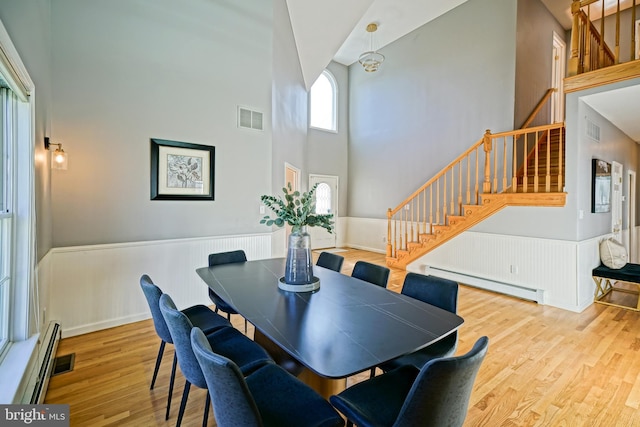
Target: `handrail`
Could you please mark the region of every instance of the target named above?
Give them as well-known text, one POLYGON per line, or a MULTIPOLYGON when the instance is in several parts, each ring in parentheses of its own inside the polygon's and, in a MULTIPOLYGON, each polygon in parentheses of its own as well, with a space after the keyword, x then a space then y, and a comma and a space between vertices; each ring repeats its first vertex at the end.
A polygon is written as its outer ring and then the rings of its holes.
POLYGON ((549 88, 545 94, 525 121, 521 127, 522 128, 527 128, 531 123, 546 103, 550 98, 554 91, 557 91, 557 88, 549 88))

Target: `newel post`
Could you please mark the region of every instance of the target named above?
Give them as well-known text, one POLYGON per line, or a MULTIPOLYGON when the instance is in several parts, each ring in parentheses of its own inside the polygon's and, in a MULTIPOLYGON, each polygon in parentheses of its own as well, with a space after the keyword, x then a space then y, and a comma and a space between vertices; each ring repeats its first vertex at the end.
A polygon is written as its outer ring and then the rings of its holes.
POLYGON ((490 174, 491 172, 490 163, 492 147, 492 142, 491 133, 488 128, 485 133, 483 138, 484 142, 485 160, 485 169, 483 187, 483 193, 487 194, 491 193, 491 178, 490 174))
POLYGON ((388 208, 387 214, 388 222, 387 236, 386 255, 388 257, 392 257, 391 231, 391 227, 392 209, 388 208))
POLYGON ((581 7, 581 0, 573 0, 571 7, 571 10, 573 19, 571 37, 571 53, 568 64, 568 76, 573 76, 578 74, 579 70, 579 40, 580 36, 579 19, 579 14, 581 7))

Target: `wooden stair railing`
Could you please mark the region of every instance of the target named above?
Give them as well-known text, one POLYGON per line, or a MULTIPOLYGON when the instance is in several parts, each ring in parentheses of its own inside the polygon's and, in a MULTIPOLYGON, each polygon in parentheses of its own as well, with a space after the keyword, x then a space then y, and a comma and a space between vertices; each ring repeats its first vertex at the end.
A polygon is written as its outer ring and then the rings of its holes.
POLYGON ((488 129, 482 138, 396 207, 388 210, 387 247, 386 251, 387 263, 392 266, 401 267, 474 225, 503 207, 510 205, 551 206, 562 206, 566 196, 563 192, 564 180, 564 123, 548 125, 493 134, 488 129), (549 194, 560 194, 559 198, 549 198, 549 194))
MULTIPOLYGON (((601 0, 573 0, 571 8, 573 19, 571 38, 571 53, 568 65, 568 77, 621 63, 620 48, 620 40, 622 31, 621 16, 621 0, 616 0, 615 23, 615 46, 613 52, 604 40, 606 16, 605 2, 601 0), (591 6, 595 3, 600 3, 600 9, 597 17, 600 21, 600 29, 596 28, 591 19, 591 6)), ((636 53, 635 26, 637 0, 633 0, 628 4, 631 9, 630 30, 628 34, 625 30, 625 36, 630 33, 630 50, 629 61, 634 61, 636 53)))

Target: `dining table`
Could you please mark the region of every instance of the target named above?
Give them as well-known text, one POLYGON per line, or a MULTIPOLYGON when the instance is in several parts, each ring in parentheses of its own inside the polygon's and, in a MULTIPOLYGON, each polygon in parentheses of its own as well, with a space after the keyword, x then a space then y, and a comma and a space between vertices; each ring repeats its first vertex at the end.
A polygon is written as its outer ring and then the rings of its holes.
POLYGON ((313 266, 313 274, 320 282, 320 288, 312 292, 284 291, 277 286, 284 273, 285 258, 272 258, 198 268, 196 272, 211 289, 255 327, 254 339, 272 353, 276 362, 289 363, 289 369, 325 397, 342 391, 346 386, 346 378, 370 369, 395 358, 427 346, 452 333, 462 325, 464 320, 456 314, 390 290, 344 274, 318 266, 313 266))

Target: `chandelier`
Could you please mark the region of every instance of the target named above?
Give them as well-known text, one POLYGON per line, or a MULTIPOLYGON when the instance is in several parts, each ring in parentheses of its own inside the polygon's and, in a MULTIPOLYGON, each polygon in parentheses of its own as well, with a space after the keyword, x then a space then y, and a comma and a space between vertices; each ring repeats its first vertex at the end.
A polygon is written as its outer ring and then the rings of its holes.
POLYGON ((364 68, 365 72, 373 72, 377 71, 381 64, 385 59, 384 55, 377 52, 374 48, 373 37, 373 33, 377 31, 378 25, 375 23, 371 23, 367 25, 366 30, 369 33, 370 39, 369 51, 367 51, 361 54, 358 61, 364 68))

